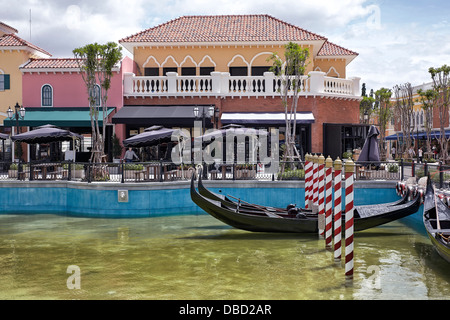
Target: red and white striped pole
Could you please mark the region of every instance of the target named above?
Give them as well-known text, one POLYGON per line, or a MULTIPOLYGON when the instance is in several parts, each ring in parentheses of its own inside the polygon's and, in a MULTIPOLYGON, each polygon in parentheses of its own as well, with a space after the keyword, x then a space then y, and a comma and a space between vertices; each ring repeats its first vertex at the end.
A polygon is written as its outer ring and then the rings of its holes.
POLYGON ((331 249, 332 245, 332 201, 333 203, 332 194, 332 180, 333 162, 329 155, 325 162, 325 242, 326 248, 331 249))
POLYGON ((318 222, 319 236, 324 237, 325 221, 324 197, 325 196, 324 191, 324 175, 325 159, 323 155, 321 155, 318 159, 318 222))
POLYGON ((305 209, 311 209, 310 200, 310 194, 312 191, 312 187, 311 189, 313 163, 311 162, 311 158, 308 152, 305 156, 305 209))
POLYGON ((319 156, 315 155, 311 158, 313 158, 313 183, 312 202, 312 209, 313 213, 317 213, 318 205, 318 157, 319 156))
POLYGON ((342 231, 342 202, 341 198, 342 194, 342 162, 338 157, 334 163, 334 225, 334 261, 338 262, 341 261, 341 254, 342 231))
POLYGON ((354 255, 353 251, 354 247, 353 237, 354 229, 354 206, 353 177, 355 166, 354 162, 350 158, 345 164, 345 272, 346 278, 350 280, 353 279, 354 259, 354 255))

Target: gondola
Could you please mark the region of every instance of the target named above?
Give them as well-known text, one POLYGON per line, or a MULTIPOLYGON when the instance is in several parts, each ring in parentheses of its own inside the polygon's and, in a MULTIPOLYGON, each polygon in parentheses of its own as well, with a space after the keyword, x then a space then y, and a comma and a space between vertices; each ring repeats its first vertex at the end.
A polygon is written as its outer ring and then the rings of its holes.
MULTIPOLYGON (((201 208, 212 216, 225 223, 233 227, 249 231, 260 232, 303 233, 318 233, 318 216, 310 211, 298 210, 292 210, 268 207, 247 203, 240 200, 236 202, 225 196, 219 195, 209 192, 209 197, 201 194, 195 187, 195 175, 193 175, 191 181, 191 199, 201 208)), ((382 205, 355 207, 354 214, 354 231, 360 231, 374 227, 405 217, 416 212, 419 208, 421 204, 421 198, 418 192, 411 201, 396 205, 382 205)), ((205 190, 209 191, 202 185, 202 193, 205 194, 205 190)))
POLYGON ((424 202, 423 222, 428 235, 435 249, 446 261, 450 262, 450 210, 448 206, 442 202, 442 200, 436 195, 429 175, 428 179, 424 202))
MULTIPOLYGON (((240 199, 233 197, 229 195, 224 195, 215 193, 207 189, 203 184, 201 173, 198 180, 198 192, 203 196, 212 200, 218 201, 223 203, 228 206, 234 208, 240 207, 241 209, 246 208, 249 210, 265 210, 277 213, 283 215, 287 214, 289 211, 294 212, 310 212, 312 211, 307 209, 298 207, 294 204, 290 204, 285 208, 270 207, 253 204, 243 201, 240 199)), ((400 205, 406 203, 410 196, 408 187, 406 191, 400 199, 396 201, 390 203, 378 204, 359 206, 360 210, 365 210, 363 211, 372 210, 376 210, 384 206, 393 206, 400 205)))

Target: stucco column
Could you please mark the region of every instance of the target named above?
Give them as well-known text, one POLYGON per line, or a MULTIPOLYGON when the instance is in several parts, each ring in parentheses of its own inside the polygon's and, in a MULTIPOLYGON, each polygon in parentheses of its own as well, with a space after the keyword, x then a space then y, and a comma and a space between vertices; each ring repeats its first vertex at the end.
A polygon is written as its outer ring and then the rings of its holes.
POLYGON ((133 73, 124 73, 124 94, 132 94, 133 92, 133 77, 135 77, 135 74, 133 73))
POLYGON ((222 86, 221 81, 222 79, 221 74, 223 73, 219 72, 211 72, 212 90, 213 93, 221 93, 221 88, 222 86))
POLYGON ((361 78, 359 77, 353 77, 348 79, 353 82, 353 95, 356 96, 360 96, 360 82, 361 78))
POLYGON ((226 72, 222 72, 221 75, 221 93, 229 93, 229 83, 230 73, 226 72))
POLYGON ((309 71, 310 83, 310 93, 324 93, 324 80, 325 74, 324 72, 316 71, 311 71, 310 73, 309 71))
POLYGON ((168 93, 177 93, 176 79, 178 75, 178 73, 176 72, 167 72, 166 77, 167 75, 168 83, 168 93))
POLYGON ((270 94, 274 93, 274 84, 275 76, 273 72, 264 72, 265 89, 265 93, 268 94, 270 94))

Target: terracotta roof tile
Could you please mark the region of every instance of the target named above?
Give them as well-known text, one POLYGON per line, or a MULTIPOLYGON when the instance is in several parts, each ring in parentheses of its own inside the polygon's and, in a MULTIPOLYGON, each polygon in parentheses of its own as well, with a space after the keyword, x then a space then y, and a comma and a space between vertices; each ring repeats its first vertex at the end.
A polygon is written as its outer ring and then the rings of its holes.
POLYGON ((318 56, 355 56, 360 55, 357 53, 337 45, 328 41, 326 42, 325 42, 318 54, 318 56))
POLYGON ((119 42, 139 42, 162 43, 192 42, 196 43, 200 42, 260 42, 291 41, 326 40, 326 38, 280 20, 268 15, 219 15, 217 16, 184 16, 167 22, 158 26, 143 31, 139 33, 120 40, 119 42))
POLYGON ((72 58, 50 58, 48 59, 31 59, 26 65, 22 66, 21 70, 22 69, 79 69, 76 59, 72 58))
MULTIPOLYGON (((64 71, 74 69, 70 71, 76 72, 79 71, 79 66, 77 61, 80 61, 80 59, 70 58, 43 58, 41 59, 30 59, 27 63, 23 65, 20 69, 26 72, 27 70, 29 71, 47 69, 54 69, 54 71, 64 71)), ((113 70, 120 69, 120 61, 113 69, 113 70)))
POLYGON ((32 49, 40 52, 46 55, 51 56, 51 54, 44 50, 24 40, 16 35, 12 34, 7 34, 1 37, 0 38, 0 47, 28 47, 32 49))
POLYGON ((18 30, 0 21, 0 27, 6 28, 7 29, 14 33, 18 33, 18 30))

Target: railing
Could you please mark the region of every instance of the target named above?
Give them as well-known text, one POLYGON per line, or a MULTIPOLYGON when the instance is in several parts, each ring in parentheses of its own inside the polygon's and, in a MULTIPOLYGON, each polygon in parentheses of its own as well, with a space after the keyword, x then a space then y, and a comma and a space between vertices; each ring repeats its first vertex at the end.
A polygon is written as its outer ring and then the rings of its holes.
MULTIPOLYGON (((272 96, 278 93, 282 88, 282 81, 271 72, 265 72, 263 76, 232 76, 228 73, 218 72, 212 72, 210 76, 180 76, 174 72, 168 72, 166 76, 160 76, 148 77, 136 76, 132 73, 126 73, 124 83, 124 92, 125 96, 207 96, 272 96)), ((359 96, 359 86, 360 78, 343 79, 328 77, 322 72, 310 72, 309 74, 301 77, 301 82, 299 88, 299 95, 316 95, 318 94, 332 96, 355 98, 359 96)), ((288 81, 287 85, 289 94, 293 95, 292 81, 288 81)))
MULTIPOLYGON (((170 162, 156 161, 157 162, 134 163, 101 163, 97 164, 89 163, 58 162, 44 163, 20 163, 0 162, 0 181, 11 181, 15 180, 28 181, 48 181, 61 180, 70 181, 127 183, 150 182, 189 181, 194 171, 194 165, 185 165, 181 166, 170 162)), ((274 174, 274 169, 267 165, 252 163, 243 164, 232 163, 205 165, 204 180, 243 180, 266 181, 295 181, 304 180, 305 175, 303 162, 280 162, 274 174)), ((399 181, 414 177, 418 179, 430 173, 435 184, 441 188, 450 186, 450 167, 438 163, 434 164, 420 164, 403 161, 396 162, 383 162, 377 166, 367 163, 357 163, 355 171, 355 179, 361 181, 381 180, 386 181, 399 181)))

